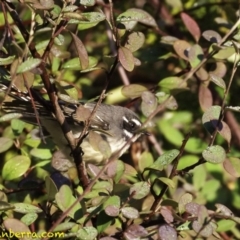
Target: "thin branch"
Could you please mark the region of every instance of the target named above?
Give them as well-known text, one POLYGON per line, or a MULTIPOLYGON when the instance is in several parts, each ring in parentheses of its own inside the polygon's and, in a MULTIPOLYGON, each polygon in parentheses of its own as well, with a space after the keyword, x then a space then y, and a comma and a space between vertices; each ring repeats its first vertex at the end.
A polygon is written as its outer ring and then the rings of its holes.
MULTIPOLYGON (((184 140, 183 140, 182 144, 180 148, 180 151, 178 155, 174 161, 173 160, 173 164, 171 172, 168 178, 171 179, 175 176, 177 175, 177 167, 180 159, 184 151, 186 145, 190 137, 191 133, 188 133, 184 140)), ((151 213, 148 217, 148 219, 155 213, 157 208, 158 208, 159 204, 162 200, 162 199, 168 188, 168 185, 166 184, 165 183, 159 194, 155 198, 155 200, 151 208, 151 213)))

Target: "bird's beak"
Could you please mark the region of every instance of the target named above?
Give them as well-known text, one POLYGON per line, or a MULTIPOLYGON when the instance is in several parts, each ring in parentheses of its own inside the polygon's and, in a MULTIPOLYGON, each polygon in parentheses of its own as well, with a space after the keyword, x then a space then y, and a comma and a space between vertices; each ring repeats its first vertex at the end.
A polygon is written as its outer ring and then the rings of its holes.
POLYGON ((148 136, 152 135, 148 132, 146 131, 145 131, 143 131, 142 134, 148 136))

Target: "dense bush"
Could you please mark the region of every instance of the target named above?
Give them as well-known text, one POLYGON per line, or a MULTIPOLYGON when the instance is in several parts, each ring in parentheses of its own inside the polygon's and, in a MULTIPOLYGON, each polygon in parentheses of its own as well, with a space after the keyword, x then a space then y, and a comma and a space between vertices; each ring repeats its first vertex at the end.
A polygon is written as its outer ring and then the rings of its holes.
MULTIPOLYGON (((15 1, 2 0, 0 16, 1 36, 0 83, 13 85, 26 94, 30 88, 36 89, 52 102, 57 120, 64 121, 55 99, 67 102, 83 101, 91 99, 102 101, 108 104, 129 107, 139 115, 150 135, 142 137, 132 144, 130 150, 118 159, 114 154, 105 165, 96 166, 92 164, 86 165, 87 173, 71 134, 66 136, 71 144, 75 165, 63 170, 61 162, 58 171, 52 167, 53 161, 61 161, 53 152, 57 149, 51 139, 42 140, 34 136, 35 126, 20 120, 18 115, 1 113, 0 142, 1 174, 1 231, 8 234, 27 233, 39 234, 49 232, 41 238, 53 237, 53 233, 64 233, 64 237, 70 239, 240 239, 239 224, 240 197, 239 192, 240 161, 239 156, 240 139, 239 116, 239 30, 240 22, 237 2, 176 0, 170 1, 96 1, 92 0, 64 1, 43 0, 15 1)), ((11 91, 10 87, 1 92, 1 103, 8 100, 5 93, 11 91)))

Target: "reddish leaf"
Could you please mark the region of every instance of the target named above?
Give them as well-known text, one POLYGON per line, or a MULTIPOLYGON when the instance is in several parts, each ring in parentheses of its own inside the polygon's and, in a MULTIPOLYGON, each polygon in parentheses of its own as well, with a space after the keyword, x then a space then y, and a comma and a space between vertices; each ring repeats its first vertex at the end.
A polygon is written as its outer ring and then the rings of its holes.
POLYGON ((167 222, 165 223, 172 223, 174 221, 174 217, 173 216, 172 211, 167 208, 163 206, 162 208, 161 206, 160 212, 162 216, 163 216, 165 221, 167 222))
POLYGON ((203 32, 202 35, 205 39, 209 41, 214 43, 218 43, 220 42, 222 38, 221 37, 216 31, 211 30, 207 30, 203 32))
POLYGON ((177 233, 175 229, 169 225, 165 224, 159 227, 159 235, 161 240, 177 240, 177 233))
POLYGON ((200 38, 201 34, 200 28, 199 27, 195 20, 187 14, 183 12, 181 13, 181 17, 186 27, 191 34, 194 38, 196 42, 198 42, 200 38))
POLYGON ((140 237, 146 237, 148 234, 147 230, 143 227, 139 225, 135 224, 131 224, 133 225, 130 225, 124 233, 124 235, 125 239, 129 240, 136 239, 140 239, 140 237))
POLYGON ((81 69, 83 70, 88 68, 89 64, 88 54, 83 43, 82 42, 78 37, 78 36, 71 32, 71 33, 74 43, 75 44, 78 55, 80 61, 81 69))
POLYGON ((231 157, 228 159, 227 159, 223 162, 223 166, 228 173, 232 176, 237 178, 240 177, 240 160, 239 158, 231 157))
POLYGON ((232 137, 231 132, 231 131, 228 125, 223 121, 221 122, 222 124, 222 128, 220 129, 218 129, 218 131, 223 138, 228 142, 229 147, 230 147, 231 135, 232 137))
POLYGON ((183 59, 187 60, 187 61, 189 60, 188 55, 188 51, 190 50, 191 46, 189 43, 183 40, 178 40, 176 41, 175 41, 173 45, 174 49, 179 56, 183 59))
POLYGON ((197 216, 198 214, 200 205, 198 203, 190 202, 186 204, 185 207, 186 211, 194 216, 197 216))
POLYGON ((128 71, 132 71, 134 68, 134 58, 132 53, 128 48, 124 47, 120 47, 118 50, 118 54, 119 60, 123 67, 128 71))
POLYGON ((202 110, 205 111, 211 107, 213 103, 213 99, 212 94, 210 90, 202 84, 201 84, 199 88, 199 91, 198 96, 200 105, 202 110))
POLYGON ((227 69, 227 67, 225 63, 221 62, 216 62, 214 65, 214 69, 211 69, 210 73, 211 73, 221 78, 222 78, 226 75, 227 69))
POLYGON ((204 225, 200 223, 198 222, 200 221, 193 221, 192 228, 193 226, 194 231, 204 237, 206 237, 206 238, 211 236, 213 232, 213 229, 211 225, 209 224, 204 225))

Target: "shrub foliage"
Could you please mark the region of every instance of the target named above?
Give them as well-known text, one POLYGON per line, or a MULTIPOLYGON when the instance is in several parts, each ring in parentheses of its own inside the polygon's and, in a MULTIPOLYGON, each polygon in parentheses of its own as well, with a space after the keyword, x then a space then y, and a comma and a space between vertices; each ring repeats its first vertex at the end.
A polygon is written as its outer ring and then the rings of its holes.
MULTIPOLYGON (((240 137, 239 118, 239 30, 240 22, 237 1, 229 3, 222 1, 186 1, 182 0, 166 1, 142 1, 48 0, 12 1, 2 0, 0 16, 0 82, 16 86, 21 92, 27 92, 31 88, 36 88, 54 104, 56 118, 61 123, 61 110, 57 109, 57 98, 70 103, 92 99, 101 102, 129 107, 139 115, 150 136, 144 136, 131 145, 130 150, 119 159, 112 155, 104 166, 87 165, 85 170, 75 140, 70 136, 66 136, 71 144, 75 164, 66 166, 60 162, 61 156, 52 154, 57 149, 50 138, 43 140, 34 136, 37 127, 19 120, 19 115, 1 113, 0 139, 1 177, 1 231, 8 234, 29 233, 36 234, 36 239, 58 238, 53 233, 64 233, 65 239, 197 239, 240 239, 239 224, 240 199, 239 192, 240 161, 239 156, 240 137), (57 170, 52 167, 54 160, 59 163, 57 170)), ((1 103, 7 99, 6 93, 10 88, 1 93, 1 103)))

